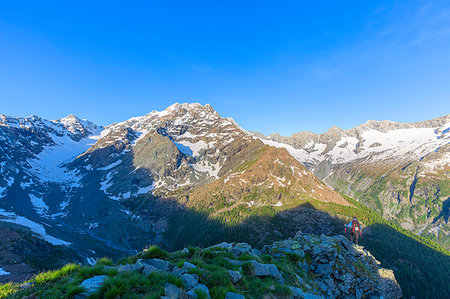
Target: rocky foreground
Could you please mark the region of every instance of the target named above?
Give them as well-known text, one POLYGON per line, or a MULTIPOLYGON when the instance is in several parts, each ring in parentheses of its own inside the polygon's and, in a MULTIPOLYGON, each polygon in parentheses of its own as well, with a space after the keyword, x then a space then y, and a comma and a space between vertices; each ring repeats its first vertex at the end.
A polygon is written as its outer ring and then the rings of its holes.
POLYGON ((70 264, 59 270, 39 274, 29 281, 21 284, 0 285, 0 297, 4 295, 33 298, 52 296, 74 298, 117 298, 121 297, 142 298, 323 298, 400 298, 402 293, 392 270, 380 268, 379 263, 372 255, 361 247, 356 247, 343 236, 317 236, 298 232, 295 237, 264 246, 260 251, 245 243, 222 243, 205 249, 190 247, 177 252, 168 253, 156 247, 150 247, 136 256, 130 257, 115 264, 106 259, 99 260, 96 265, 83 267, 78 265, 70 264))

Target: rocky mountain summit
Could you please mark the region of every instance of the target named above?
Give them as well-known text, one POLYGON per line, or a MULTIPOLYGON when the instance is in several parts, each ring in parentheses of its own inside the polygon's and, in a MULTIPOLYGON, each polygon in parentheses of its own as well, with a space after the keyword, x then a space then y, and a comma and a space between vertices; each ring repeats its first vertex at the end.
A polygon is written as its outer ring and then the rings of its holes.
POLYGON ((367 251, 361 247, 356 247, 341 235, 330 237, 305 234, 298 232, 295 237, 268 245, 258 250, 245 243, 221 243, 204 249, 192 247, 171 253, 152 247, 135 256, 123 260, 116 265, 106 259, 98 260, 95 266, 87 267, 69 265, 57 271, 41 274, 25 283, 11 286, 7 291, 10 296, 44 296, 48 294, 80 298, 91 296, 91 298, 133 295, 138 297, 173 298, 342 298, 401 298, 402 292, 392 271, 379 267, 379 262, 367 251))
POLYGON ((359 200, 371 208, 379 211, 388 219, 398 221, 405 228, 419 234, 432 235, 449 249, 450 243, 450 234, 448 202, 450 195, 449 181, 450 159, 450 114, 431 120, 407 124, 388 121, 369 121, 350 130, 344 130, 334 127, 322 135, 309 132, 301 132, 286 138, 275 133, 267 137, 258 135, 265 143, 286 149, 295 157, 309 168, 318 177, 334 189, 359 200))

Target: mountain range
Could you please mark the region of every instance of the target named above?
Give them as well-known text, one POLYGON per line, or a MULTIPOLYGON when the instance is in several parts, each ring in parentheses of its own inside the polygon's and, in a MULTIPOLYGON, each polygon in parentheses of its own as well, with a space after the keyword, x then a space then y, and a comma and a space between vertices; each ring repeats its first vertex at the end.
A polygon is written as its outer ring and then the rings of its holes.
POLYGON ((385 218, 397 221, 405 228, 418 234, 429 235, 449 249, 450 242, 448 220, 450 213, 450 182, 449 178, 450 162, 450 114, 431 120, 407 124, 398 123, 390 121, 369 121, 348 131, 333 127, 324 134, 316 134, 305 131, 286 137, 276 134, 261 137, 264 142, 270 145, 287 149, 295 157, 305 165, 320 179, 335 190, 352 197, 381 213, 385 218))
MULTIPOLYGON (((106 256, 122 256, 134 253, 149 244, 157 244, 170 249, 180 249, 188 243, 195 245, 210 245, 225 238, 238 241, 243 235, 255 246, 291 234, 294 227, 308 233, 327 234, 341 230, 339 219, 347 220, 346 211, 355 211, 361 204, 379 213, 386 219, 414 233, 437 241, 448 250, 450 246, 448 217, 449 213, 450 115, 423 122, 404 124, 387 121, 369 121, 348 131, 333 127, 324 134, 301 132, 286 138, 276 133, 268 136, 244 130, 232 118, 223 118, 209 105, 177 103, 160 112, 156 111, 103 127, 72 115, 56 120, 47 120, 35 115, 23 118, 0 115, 0 229, 28 228, 33 235, 59 248, 76 252, 77 259, 92 263, 95 258, 106 256), (324 218, 323 210, 334 215, 324 218)), ((8 261, 0 259, 0 265, 8 271, 8 261)))

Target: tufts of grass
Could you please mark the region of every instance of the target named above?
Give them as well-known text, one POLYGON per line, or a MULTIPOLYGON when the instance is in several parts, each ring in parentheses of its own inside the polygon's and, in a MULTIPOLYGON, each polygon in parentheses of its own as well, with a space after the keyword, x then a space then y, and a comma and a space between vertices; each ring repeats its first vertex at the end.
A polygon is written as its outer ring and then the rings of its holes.
POLYGON ((14 284, 10 282, 5 284, 0 285, 0 298, 2 298, 14 293, 18 291, 19 290, 18 285, 14 284))
POLYGON ((287 258, 294 264, 298 264, 302 259, 300 256, 294 253, 286 253, 287 258))
POLYGON ((248 253, 243 253, 245 254, 241 254, 238 258, 238 260, 243 261, 255 260, 255 256, 252 255, 248 253))
POLYGON ((81 266, 74 264, 68 264, 58 270, 51 271, 39 273, 34 279, 35 284, 43 284, 66 276, 73 272, 78 271, 80 270, 81 266))
POLYGON ((272 263, 273 259, 273 257, 271 255, 265 254, 261 256, 261 258, 264 264, 265 263, 272 263))
POLYGON ((206 292, 200 289, 196 289, 195 291, 195 295, 196 294, 198 299, 208 299, 209 297, 206 292))
POLYGON ((220 287, 229 288, 233 287, 233 284, 230 277, 226 271, 224 270, 217 270, 213 272, 212 272, 208 275, 207 282, 208 287, 220 287))
POLYGON ((113 263, 111 259, 104 257, 96 261, 96 265, 111 266, 113 266, 113 263))
POLYGON ((198 247, 195 247, 189 246, 188 248, 189 252, 192 255, 197 254, 202 250, 198 247))
POLYGON ((242 270, 244 274, 244 275, 249 276, 253 275, 254 269, 253 265, 249 262, 245 262, 242 266, 242 270))
POLYGON ((164 289, 163 285, 168 279, 163 275, 153 275, 153 273, 147 277, 135 272, 124 272, 106 280, 100 290, 91 297, 94 298, 111 298, 124 297, 128 298, 133 297, 139 297, 139 295, 150 294, 157 294, 160 296, 164 295, 164 289))
POLYGON ((151 246, 148 248, 143 250, 143 252, 139 254, 139 257, 143 259, 149 259, 156 258, 163 259, 167 257, 168 257, 168 252, 162 249, 158 246, 151 246))
POLYGON ((83 280, 93 277, 93 276, 107 274, 103 267, 104 266, 83 266, 85 267, 81 267, 78 272, 78 276, 83 280))
POLYGON ((196 274, 200 276, 201 276, 203 272, 201 272, 203 271, 197 268, 192 268, 188 270, 188 273, 191 274, 196 274))

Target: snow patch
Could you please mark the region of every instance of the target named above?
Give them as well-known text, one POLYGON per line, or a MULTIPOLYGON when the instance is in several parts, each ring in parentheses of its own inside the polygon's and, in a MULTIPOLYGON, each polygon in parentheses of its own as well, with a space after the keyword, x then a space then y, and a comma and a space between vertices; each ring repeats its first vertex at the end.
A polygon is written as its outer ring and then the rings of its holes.
POLYGON ((99 170, 103 171, 105 170, 109 170, 121 164, 122 162, 121 158, 120 160, 118 160, 115 162, 103 167, 96 169, 99 170))
POLYGON ((10 212, 0 209, 0 215, 7 218, 0 218, 0 222, 1 221, 18 224, 19 225, 25 226, 31 229, 34 233, 38 234, 41 238, 54 245, 63 245, 67 246, 71 244, 71 243, 58 239, 47 234, 45 229, 43 225, 39 224, 28 219, 22 216, 15 215, 14 213, 10 212))
POLYGON ((47 205, 43 200, 43 197, 40 198, 32 194, 29 194, 30 199, 33 206, 36 211, 39 215, 43 215, 47 212, 48 212, 49 207, 47 205))

